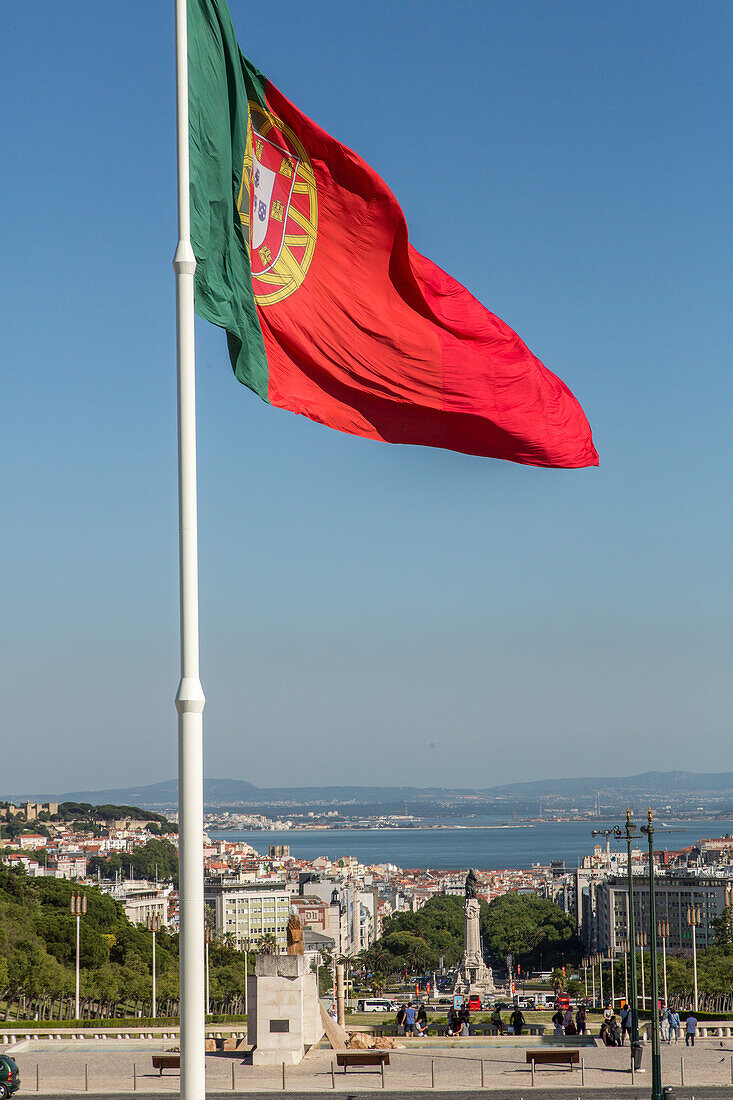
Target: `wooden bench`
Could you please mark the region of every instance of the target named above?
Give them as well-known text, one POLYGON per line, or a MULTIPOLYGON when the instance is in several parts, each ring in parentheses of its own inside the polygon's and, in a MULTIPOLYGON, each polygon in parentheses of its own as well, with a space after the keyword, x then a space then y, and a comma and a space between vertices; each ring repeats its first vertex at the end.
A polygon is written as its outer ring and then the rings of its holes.
POLYGON ((544 1049, 540 1050, 526 1050, 526 1062, 536 1065, 547 1064, 566 1064, 572 1072, 573 1064, 579 1064, 580 1060, 580 1052, 576 1049, 544 1049))
POLYGON ((345 1074, 349 1066, 356 1066, 379 1067, 390 1064, 389 1050, 354 1050, 352 1051, 338 1051, 336 1055, 337 1066, 343 1066, 345 1074))
POLYGON ((163 1069, 180 1069, 180 1053, 164 1053, 162 1054, 152 1054, 152 1062, 153 1068, 159 1070, 159 1076, 162 1076, 163 1069))

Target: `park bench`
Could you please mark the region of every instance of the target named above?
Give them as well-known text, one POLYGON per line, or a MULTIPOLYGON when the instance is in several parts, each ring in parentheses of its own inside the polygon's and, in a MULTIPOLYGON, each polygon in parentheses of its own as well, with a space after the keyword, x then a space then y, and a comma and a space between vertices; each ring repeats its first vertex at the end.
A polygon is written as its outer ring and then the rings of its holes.
POLYGON ((545 1050, 526 1050, 526 1062, 535 1064, 535 1066, 545 1064, 565 1064, 572 1071, 573 1065, 580 1063, 580 1054, 579 1050, 573 1049, 549 1049, 545 1050))
POLYGON ((164 1053, 162 1054, 152 1054, 152 1061, 153 1069, 159 1069, 159 1076, 162 1076, 163 1069, 180 1069, 180 1053, 164 1053))
POLYGON ((388 1050, 354 1050, 352 1051, 338 1051, 336 1055, 337 1065, 343 1068, 345 1074, 349 1066, 357 1066, 378 1067, 391 1064, 388 1050))

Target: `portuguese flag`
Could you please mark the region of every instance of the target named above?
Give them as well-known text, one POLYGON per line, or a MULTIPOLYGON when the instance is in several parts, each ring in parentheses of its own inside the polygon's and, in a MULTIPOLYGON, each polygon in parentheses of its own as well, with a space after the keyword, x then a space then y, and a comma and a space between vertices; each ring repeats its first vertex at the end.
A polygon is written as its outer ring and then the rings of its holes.
POLYGON ((404 214, 387 185, 365 162, 299 111, 240 53, 225 0, 188 0, 188 23, 192 246, 197 259, 195 301, 198 315, 225 329, 235 376, 267 402, 341 431, 393 443, 421 444, 541 466, 580 467, 598 464, 589 426, 576 397, 529 350, 519 337, 456 281, 410 246, 404 214))

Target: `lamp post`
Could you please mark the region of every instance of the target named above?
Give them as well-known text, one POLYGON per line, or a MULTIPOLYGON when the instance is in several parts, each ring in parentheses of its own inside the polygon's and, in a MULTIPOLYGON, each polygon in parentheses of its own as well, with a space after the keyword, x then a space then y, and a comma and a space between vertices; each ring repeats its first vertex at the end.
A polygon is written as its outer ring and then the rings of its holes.
POLYGON ((616 825, 611 832, 616 839, 625 839, 627 847, 627 882, 628 896, 627 907, 628 929, 628 941, 630 949, 631 1007, 631 1059, 633 1067, 639 1069, 641 1064, 642 1048, 639 1041, 637 988, 635 942, 635 930, 631 849, 632 843, 636 836, 637 825, 631 820, 630 809, 627 809, 625 828, 616 825))
POLYGON ((76 969, 75 992, 75 1019, 80 1019, 80 917, 87 912, 87 898, 85 894, 75 894, 71 894, 70 910, 72 915, 76 916, 76 969))
POLYGON ((595 1010, 596 1002, 596 993, 595 970, 595 961, 594 957, 590 957, 591 974, 592 982, 592 995, 593 1007, 595 1010))
POLYGON ((249 955, 249 938, 245 936, 244 943, 244 955, 245 959, 244 968, 244 1013, 246 1017, 248 1013, 248 977, 249 955))
POLYGON ((648 843, 649 873, 649 932, 651 943, 651 952, 650 956, 651 970, 652 1020, 652 1085, 651 1100, 662 1100, 661 1065, 659 1022, 659 1007, 657 961, 657 933, 655 891, 655 875, 653 841, 654 837, 654 826, 651 808, 649 807, 647 825, 642 827, 642 831, 647 835, 648 843))
POLYGON ((622 936, 619 941, 619 945, 623 953, 624 965, 624 1000, 628 1005, 628 969, 627 962, 628 940, 628 936, 622 936))
POLYGON ((599 969, 599 993, 601 1004, 601 1008, 604 1008, 603 984, 602 973, 602 965, 603 957, 601 953, 598 953, 596 957, 598 963, 599 969))
POLYGON ((666 955, 667 941, 669 934, 669 923, 667 919, 663 918, 658 923, 658 935, 662 942, 663 962, 663 973, 664 1001, 665 1007, 668 1003, 667 980, 667 964, 666 955))
POLYGON ((147 917, 147 929, 152 932, 152 1017, 157 1019, 157 997, 156 974, 156 933, 160 930, 161 924, 160 914, 147 917))
POLYGON ((642 1006, 642 1011, 646 1011, 645 971, 644 964, 644 947, 646 946, 648 938, 646 932, 640 930, 637 934, 637 946, 639 947, 641 963, 642 1006))
POLYGON ((615 956, 612 952, 610 959, 611 971, 611 1004, 612 1010, 615 1010, 615 956))
POLYGON ((584 957, 582 961, 583 970, 584 978, 584 991, 585 999, 587 1002, 588 994, 587 964, 588 960, 587 957, 584 957))
POLYGON ((696 946, 696 928, 700 922, 700 911, 698 906, 693 906, 687 908, 687 923, 692 929, 693 957, 693 967, 694 999, 693 1003, 695 1014, 698 1010, 698 988, 697 969, 696 946))
POLYGON ((215 933, 213 929, 207 928, 205 930, 205 974, 206 978, 205 983, 206 1011, 206 1016, 210 1015, 210 981, 209 958, 209 944, 215 940, 215 933))

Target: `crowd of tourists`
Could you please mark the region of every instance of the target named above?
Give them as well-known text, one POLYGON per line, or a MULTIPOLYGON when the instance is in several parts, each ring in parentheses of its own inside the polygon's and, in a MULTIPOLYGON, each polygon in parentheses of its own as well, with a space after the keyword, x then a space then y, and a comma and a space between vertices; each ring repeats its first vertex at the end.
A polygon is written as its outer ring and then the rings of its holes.
MULTIPOLYGON (((627 1035, 631 1041, 632 1027, 632 1014, 631 1005, 624 1001, 618 1019, 611 1005, 607 1004, 603 1011, 603 1018, 599 1035, 605 1046, 624 1046, 627 1035)), ((678 1011, 660 1002, 659 1009, 659 1035, 663 1043, 678 1043, 682 1022, 678 1011)), ((559 1009, 553 1017, 556 1035, 583 1035, 587 1033, 586 1012, 582 1007, 577 1010, 575 1025, 573 1025, 572 1014, 569 1009, 565 1012, 559 1009), (582 1014, 582 1025, 577 1021, 582 1014)), ((693 1012, 688 1012, 685 1019, 685 1046, 694 1046, 694 1038, 698 1030, 698 1018, 693 1012)))
MULTIPOLYGON (((624 1046, 632 1030, 632 1015, 630 1005, 624 1000, 618 1018, 610 1003, 604 1008, 599 1037, 606 1046, 624 1046)), ((398 1035, 410 1037, 426 1035, 428 1030, 427 1012, 424 1003, 410 1002, 399 1007, 395 1021, 398 1035)), ((588 1035, 587 1009, 582 1003, 573 1011, 570 1007, 557 1009, 552 1018, 555 1037, 588 1035)), ((522 1036, 526 1026, 526 1020, 520 1008, 516 1006, 505 1023, 500 1006, 496 1005, 491 1013, 490 1022, 499 1035, 511 1034, 522 1036)), ((663 1042, 678 1042, 683 1024, 679 1013, 676 1009, 660 1004, 660 1035, 663 1042)), ((465 1003, 461 1008, 451 1007, 448 1013, 447 1036, 469 1037, 470 1033, 470 1010, 465 1003)), ((694 1046, 698 1023, 694 1013, 687 1013, 684 1023, 685 1044, 694 1046)))

